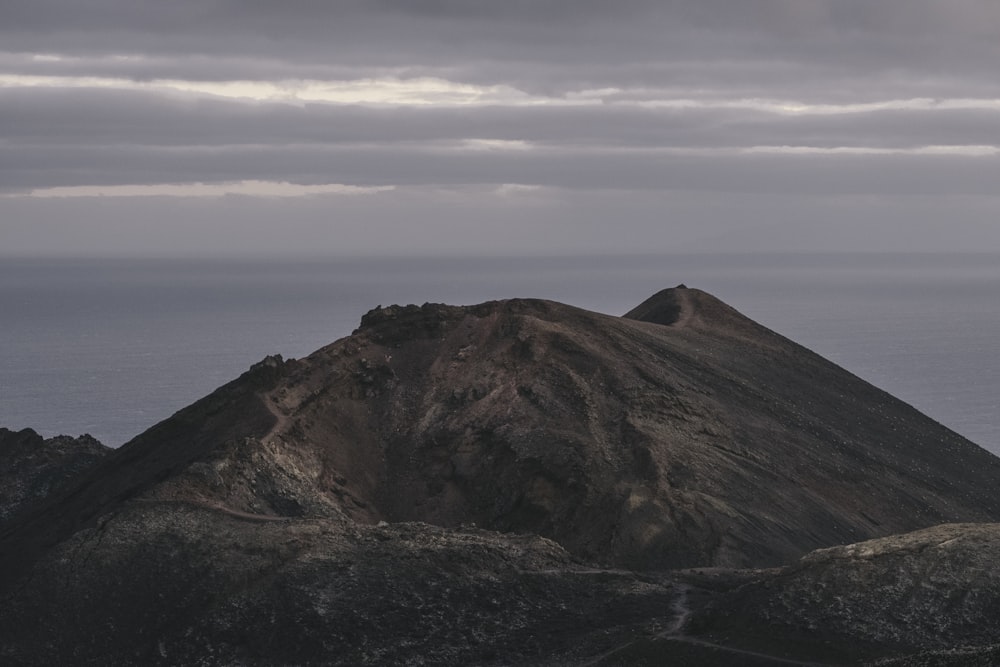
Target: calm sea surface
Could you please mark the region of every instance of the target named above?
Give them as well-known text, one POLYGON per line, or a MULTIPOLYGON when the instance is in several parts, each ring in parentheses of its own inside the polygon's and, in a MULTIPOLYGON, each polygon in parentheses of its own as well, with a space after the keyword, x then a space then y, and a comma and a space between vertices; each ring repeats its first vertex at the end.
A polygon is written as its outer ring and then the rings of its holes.
POLYGON ((17 429, 29 426, 46 435, 88 433, 115 447, 234 377, 270 353, 297 358, 350 333, 367 310, 379 304, 439 302, 465 304, 516 296, 549 298, 610 314, 622 314, 661 288, 683 283, 710 291, 751 318, 812 349, 907 402, 995 453, 1000 451, 1000 256, 996 255, 711 255, 567 258, 471 259, 341 259, 298 261, 80 260, 0 259, 0 426, 17 429))

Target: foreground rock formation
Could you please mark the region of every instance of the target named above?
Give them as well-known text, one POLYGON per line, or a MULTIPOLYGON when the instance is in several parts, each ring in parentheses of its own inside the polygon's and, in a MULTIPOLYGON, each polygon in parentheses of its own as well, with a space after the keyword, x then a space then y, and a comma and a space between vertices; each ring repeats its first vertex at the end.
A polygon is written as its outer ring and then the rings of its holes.
POLYGON ((33 430, 27 429, 16 432, 0 427, 0 459, 3 463, 0 473, 0 524, 45 499, 58 493, 64 485, 78 477, 97 463, 112 450, 88 435, 72 438, 65 436, 45 439, 33 430))
POLYGON ((0 526, 0 662, 15 664, 638 664, 674 659, 686 664, 771 664, 777 659, 849 663, 973 646, 965 656, 988 656, 992 626, 976 620, 1000 609, 988 561, 996 526, 967 524, 1000 520, 1000 460, 902 403, 699 291, 681 287, 659 293, 620 319, 540 300, 512 300, 465 307, 434 305, 380 308, 368 313, 355 333, 300 360, 266 359, 236 380, 159 424, 0 526), (855 547, 809 552, 953 522, 967 523, 855 547), (871 585, 896 574, 894 596, 871 585), (939 552, 918 546, 928 541, 962 546, 939 552), (970 586, 979 594, 954 602, 970 586))
POLYGON ((727 634, 730 642, 758 646, 786 642, 812 648, 814 654, 826 655, 828 646, 839 646, 846 656, 890 654, 915 647, 944 661, 950 652, 964 659, 975 653, 968 646, 996 658, 1000 650, 1000 526, 993 524, 941 525, 918 532, 814 551, 791 566, 760 576, 720 601, 700 621, 700 632, 707 636, 727 634))

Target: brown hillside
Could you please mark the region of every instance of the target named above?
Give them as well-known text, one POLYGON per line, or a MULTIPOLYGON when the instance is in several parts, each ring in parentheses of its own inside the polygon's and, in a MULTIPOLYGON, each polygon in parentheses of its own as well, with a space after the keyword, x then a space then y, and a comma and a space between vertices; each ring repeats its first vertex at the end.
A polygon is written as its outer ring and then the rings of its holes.
POLYGON ((353 334, 295 362, 269 358, 238 379, 135 439, 112 455, 80 485, 6 533, 4 558, 17 565, 129 498, 188 500, 238 513, 347 519, 363 523, 421 521, 446 527, 468 524, 505 532, 532 532, 551 538, 580 558, 607 564, 656 569, 687 566, 764 566, 787 562, 811 550, 949 522, 1000 519, 1000 460, 906 405, 799 346, 758 325, 703 291, 678 288, 659 293, 621 319, 546 301, 517 299, 464 307, 430 305, 373 309, 353 334))

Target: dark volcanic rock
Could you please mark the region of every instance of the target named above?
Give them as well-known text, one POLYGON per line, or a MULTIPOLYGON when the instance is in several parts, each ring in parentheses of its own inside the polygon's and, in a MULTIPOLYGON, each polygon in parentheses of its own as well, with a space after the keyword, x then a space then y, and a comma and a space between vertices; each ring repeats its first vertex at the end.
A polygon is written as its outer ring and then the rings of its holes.
POLYGON ((61 436, 45 439, 31 429, 24 429, 16 432, 0 427, 0 524, 14 515, 24 511, 57 491, 69 481, 76 478, 96 464, 112 450, 86 434, 76 438, 61 436))
POLYGON ((285 664, 303 665, 482 664, 577 664, 648 632, 670 617, 675 588, 664 578, 581 568, 556 543, 534 536, 505 536, 474 529, 447 530, 422 524, 367 526, 321 519, 282 519, 229 512, 188 502, 133 502, 50 551, 38 566, 48 576, 31 578, 0 610, 0 661, 4 664, 184 665, 285 664))
POLYGON ((553 539, 580 558, 634 568, 778 565, 814 549, 950 522, 1000 520, 1000 460, 906 405, 803 348, 758 325, 702 291, 679 288, 658 293, 630 315, 655 319, 676 309, 669 326, 596 314, 553 302, 517 299, 468 307, 434 305, 381 308, 366 315, 358 332, 298 361, 270 360, 122 447, 82 485, 43 513, 16 526, 9 539, 45 544, 59 541, 118 502, 133 497, 207 499, 235 510, 284 516, 346 517, 363 523, 417 521, 448 527, 467 522, 498 531, 533 532, 553 539))
POLYGON ((676 288, 663 290, 654 295, 627 313, 623 317, 631 319, 664 325, 672 325, 678 323, 683 311, 690 315, 691 309, 684 309, 684 299, 687 288, 683 284, 676 288))
MULTIPOLYGON (((886 611, 860 594, 849 603, 858 616, 814 616, 809 576, 794 569, 713 576, 655 574, 680 567, 766 567, 784 565, 815 549, 953 522, 1000 521, 1000 460, 897 400, 702 292, 681 287, 657 294, 621 319, 546 301, 518 299, 461 307, 432 304, 373 309, 355 333, 297 361, 272 357, 108 455, 0 529, 0 662, 16 664, 640 664, 674 656, 688 664, 766 664, 803 646, 804 655, 865 660, 886 652, 940 651, 968 638, 981 658, 990 650, 970 629, 978 615, 995 613, 990 595, 969 602, 968 615, 953 625, 921 626, 934 642, 905 631, 906 604, 923 600, 918 576, 898 581, 898 617, 878 636, 860 633, 865 620, 886 611), (829 625, 828 635, 809 637, 800 625, 813 617, 829 625), (721 604, 685 629, 684 619, 713 599, 721 604), (750 637, 778 637, 755 655, 750 637), (827 636, 837 651, 817 652, 827 636)), ((869 573, 864 561, 844 575, 819 551, 797 565, 850 590, 893 572, 918 572, 925 561, 889 558, 869 573)), ((925 567, 963 570, 964 550, 925 567)))
POLYGON ((721 600, 695 623, 700 635, 706 638, 726 637, 727 643, 766 649, 779 645, 800 647, 800 657, 829 658, 832 647, 837 647, 838 657, 858 660, 907 653, 883 664, 997 664, 985 658, 997 655, 996 643, 1000 632, 1000 528, 998 524, 939 525, 922 531, 816 551, 781 570, 760 573, 754 581, 721 600))

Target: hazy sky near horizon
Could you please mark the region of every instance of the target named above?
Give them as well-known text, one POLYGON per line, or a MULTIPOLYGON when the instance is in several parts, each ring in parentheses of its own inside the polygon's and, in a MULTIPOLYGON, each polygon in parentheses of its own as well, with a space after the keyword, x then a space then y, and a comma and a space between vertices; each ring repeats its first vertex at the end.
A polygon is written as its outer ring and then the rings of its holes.
POLYGON ((1000 4, 994 0, 515 0, 291 0, 281 3, 222 0, 5 0, 0 7, 0 255, 55 255, 565 253, 777 250, 1000 251, 1000 4))

